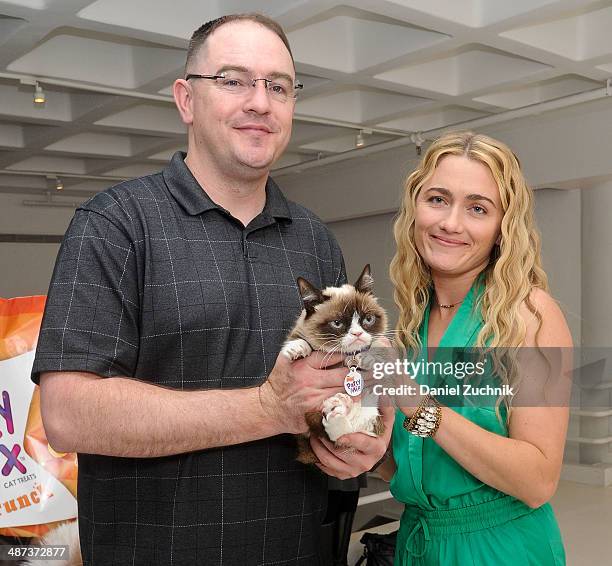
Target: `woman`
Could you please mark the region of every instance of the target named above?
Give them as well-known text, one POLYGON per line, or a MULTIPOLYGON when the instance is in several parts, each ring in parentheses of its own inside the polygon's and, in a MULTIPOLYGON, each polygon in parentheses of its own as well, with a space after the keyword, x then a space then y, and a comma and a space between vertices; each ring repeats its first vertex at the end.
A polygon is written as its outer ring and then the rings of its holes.
MULTIPOLYGON (((450 132, 431 144, 417 169, 407 178, 404 198, 394 230, 398 248, 390 269, 400 313, 398 331, 407 350, 423 361, 444 360, 449 347, 490 347, 486 374, 468 377, 444 376, 443 383, 490 383, 495 380, 523 393, 523 403, 509 395, 467 399, 442 405, 421 386, 412 402, 402 402, 396 414, 391 457, 379 469, 395 497, 406 504, 397 539, 395 565, 489 565, 565 565, 565 556, 560 533, 549 500, 554 493, 559 479, 568 420, 568 405, 540 402, 544 386, 536 379, 545 374, 559 376, 570 367, 570 360, 554 358, 551 346, 568 353, 572 341, 564 316, 547 291, 547 278, 541 267, 540 244, 532 216, 532 196, 516 158, 505 144, 483 135, 466 132, 450 132)), ((417 376, 416 382, 433 384, 440 376, 417 376)))

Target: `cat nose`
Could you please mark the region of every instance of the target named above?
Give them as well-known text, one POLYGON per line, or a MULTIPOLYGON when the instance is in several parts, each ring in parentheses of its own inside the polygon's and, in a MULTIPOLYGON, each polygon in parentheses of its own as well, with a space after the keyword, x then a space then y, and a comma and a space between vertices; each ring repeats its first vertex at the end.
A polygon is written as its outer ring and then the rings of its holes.
POLYGON ((352 334, 356 337, 358 337, 362 335, 364 333, 361 331, 353 331, 352 334))

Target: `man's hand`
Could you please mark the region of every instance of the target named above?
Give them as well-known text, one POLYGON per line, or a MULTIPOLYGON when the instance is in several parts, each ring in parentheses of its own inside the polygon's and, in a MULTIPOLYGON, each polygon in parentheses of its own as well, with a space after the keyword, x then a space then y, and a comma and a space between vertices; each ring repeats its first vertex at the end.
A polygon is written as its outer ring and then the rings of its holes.
POLYGON ((285 355, 280 354, 266 382, 259 387, 260 402, 264 410, 278 423, 280 431, 294 434, 305 433, 308 429, 304 418, 306 413, 320 410, 324 400, 339 392, 344 391, 344 381, 347 371, 345 367, 331 368, 342 362, 343 356, 339 354, 332 355, 321 352, 314 352, 309 356, 292 362, 285 355))
POLYGON ((328 475, 343 479, 355 477, 370 470, 385 454, 391 437, 396 409, 390 406, 379 407, 385 427, 385 433, 379 437, 372 437, 363 433, 354 433, 342 436, 336 443, 337 447, 327 439, 310 436, 311 447, 321 463, 316 466, 328 475))

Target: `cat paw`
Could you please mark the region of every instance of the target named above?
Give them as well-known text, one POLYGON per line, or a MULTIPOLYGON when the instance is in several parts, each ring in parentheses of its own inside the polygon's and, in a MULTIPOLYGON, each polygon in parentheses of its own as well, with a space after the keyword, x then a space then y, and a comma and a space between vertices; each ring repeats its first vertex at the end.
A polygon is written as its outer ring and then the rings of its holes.
POLYGON ((354 360, 358 367, 359 368, 368 371, 372 369, 379 360, 377 356, 373 354, 369 351, 359 352, 354 356, 354 360))
POLYGON ((312 351, 312 349, 306 340, 300 339, 286 341, 281 350, 281 353, 291 360, 295 360, 299 358, 307 357, 312 351))
POLYGON ((323 416, 327 419, 333 418, 339 416, 347 416, 353 406, 353 401, 351 397, 344 393, 338 393, 333 396, 325 400, 323 404, 322 411, 323 416))
POLYGON ((355 404, 352 398, 346 394, 342 393, 338 393, 324 401, 322 409, 323 419, 323 426, 329 439, 334 442, 343 435, 352 433, 354 430, 351 415, 355 404))

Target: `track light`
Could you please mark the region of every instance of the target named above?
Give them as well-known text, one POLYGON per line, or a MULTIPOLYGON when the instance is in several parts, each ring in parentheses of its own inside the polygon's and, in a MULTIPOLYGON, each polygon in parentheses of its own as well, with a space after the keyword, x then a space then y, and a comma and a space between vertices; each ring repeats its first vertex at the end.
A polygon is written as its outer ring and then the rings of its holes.
POLYGON ((45 93, 42 88, 40 84, 36 81, 35 84, 35 88, 34 92, 33 101, 35 105, 43 105, 45 102, 46 98, 45 93))
POLYGON ((422 132, 414 132, 416 133, 412 133, 410 137, 411 141, 415 144, 416 153, 417 157, 421 155, 423 143, 426 141, 424 137, 423 136, 422 132))
POLYGON ((361 148, 365 146, 365 143, 364 134, 363 130, 359 130, 358 134, 356 136, 355 143, 355 147, 357 148, 361 148))
POLYGON ((54 187, 56 191, 62 191, 64 188, 64 184, 62 180, 58 176, 54 174, 46 174, 47 184, 47 190, 49 195, 54 187))

